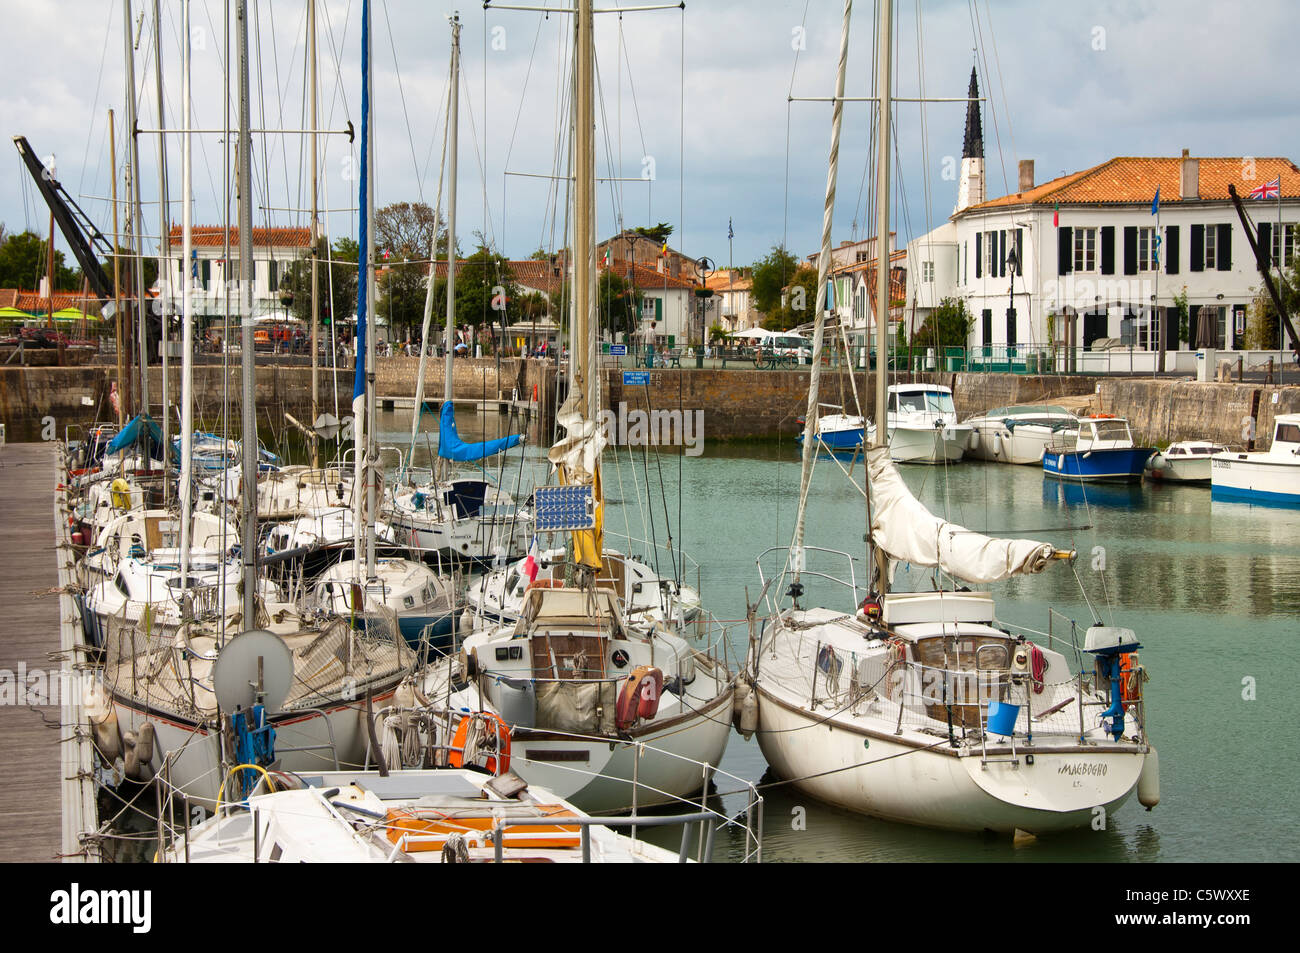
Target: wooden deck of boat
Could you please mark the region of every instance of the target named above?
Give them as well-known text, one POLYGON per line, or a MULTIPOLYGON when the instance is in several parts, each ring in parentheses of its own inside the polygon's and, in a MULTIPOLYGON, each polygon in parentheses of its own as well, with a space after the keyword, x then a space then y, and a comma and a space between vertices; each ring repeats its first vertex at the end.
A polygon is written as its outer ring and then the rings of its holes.
POLYGON ((58 587, 53 508, 56 483, 57 448, 53 442, 0 445, 0 606, 4 606, 4 622, 0 624, 0 677, 6 680, 0 700, 0 831, 0 862, 54 861, 61 848, 60 710, 57 704, 32 707, 23 703, 23 685, 16 683, 21 664, 29 672, 56 673, 61 665, 49 657, 60 650, 60 598, 50 592, 58 587))

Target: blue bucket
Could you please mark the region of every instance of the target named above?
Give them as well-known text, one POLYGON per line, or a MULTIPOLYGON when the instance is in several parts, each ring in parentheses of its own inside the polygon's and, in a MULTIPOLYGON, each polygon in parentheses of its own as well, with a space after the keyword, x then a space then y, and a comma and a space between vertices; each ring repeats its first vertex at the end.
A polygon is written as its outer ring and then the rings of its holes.
POLYGON ((1014 732, 1020 706, 990 700, 988 704, 987 721, 987 729, 989 733, 1004 736, 1011 736, 1014 732))

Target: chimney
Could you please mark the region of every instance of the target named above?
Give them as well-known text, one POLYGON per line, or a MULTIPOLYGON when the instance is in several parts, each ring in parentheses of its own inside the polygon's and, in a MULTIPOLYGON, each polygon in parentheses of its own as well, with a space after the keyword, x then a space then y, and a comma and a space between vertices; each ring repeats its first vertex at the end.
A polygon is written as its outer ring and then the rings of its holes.
POLYGON ((1018 192, 1026 192, 1034 189, 1034 160, 1029 159, 1019 161, 1019 179, 1018 192))
POLYGON ((1180 185, 1182 199, 1199 199, 1199 161, 1190 157, 1189 150, 1185 148, 1182 151, 1180 185))

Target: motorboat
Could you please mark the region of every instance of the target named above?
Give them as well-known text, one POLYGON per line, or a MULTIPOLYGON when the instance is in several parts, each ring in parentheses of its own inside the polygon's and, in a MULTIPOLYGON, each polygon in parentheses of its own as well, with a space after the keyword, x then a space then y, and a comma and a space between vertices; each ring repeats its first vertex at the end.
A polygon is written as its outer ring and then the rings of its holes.
POLYGON ((1156 452, 1154 447, 1137 447, 1128 421, 1110 414, 1098 414, 1079 418, 1077 432, 1062 432, 1059 439, 1047 445, 1042 461, 1045 477, 1080 482, 1140 482, 1148 459, 1156 452))
POLYGON ((1210 441, 1190 440, 1172 443, 1165 450, 1159 450, 1150 457, 1145 465, 1144 476, 1149 480, 1172 483, 1209 483, 1211 479, 1211 458, 1216 454, 1228 452, 1226 447, 1210 441))
POLYGON ((1261 452, 1222 452, 1211 457, 1211 498, 1290 507, 1300 505, 1300 414, 1278 414, 1274 420, 1273 438, 1268 450, 1261 452))
MULTIPOLYGON (((972 429, 968 424, 958 423, 951 388, 943 385, 921 384, 895 384, 888 387, 888 411, 887 415, 888 443, 892 459, 897 462, 935 464, 960 462, 969 444, 972 429)), ((866 435, 869 444, 877 443, 875 423, 867 423, 866 435)))
POLYGON ((1077 430, 1078 417, 1063 407, 1052 405, 1014 405, 992 409, 983 414, 969 418, 965 422, 971 429, 967 451, 971 457, 994 462, 1029 465, 1040 464, 1047 444, 1059 441, 1063 436, 1077 430))

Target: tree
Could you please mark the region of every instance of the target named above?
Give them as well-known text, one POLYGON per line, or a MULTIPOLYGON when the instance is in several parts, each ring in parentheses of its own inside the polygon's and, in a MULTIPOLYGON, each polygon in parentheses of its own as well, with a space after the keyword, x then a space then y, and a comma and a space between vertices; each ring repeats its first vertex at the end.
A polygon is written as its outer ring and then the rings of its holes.
MULTIPOLYGON (((912 337, 911 346, 921 348, 935 348, 938 355, 945 347, 966 347, 973 324, 973 316, 968 312, 962 299, 944 298, 937 307, 930 312, 912 337)), ((898 330, 902 334, 901 322, 898 330)))
POLYGON ((652 240, 657 247, 662 247, 674 230, 673 226, 665 222, 662 222, 657 225, 652 227, 637 227, 632 230, 638 235, 652 240))
MULTIPOLYGON (((386 249, 390 254, 390 259, 417 261, 426 261, 429 257, 431 245, 434 235, 435 211, 425 203, 400 202, 391 204, 375 212, 373 223, 377 253, 381 256, 386 249)), ((445 221, 439 223, 436 250, 437 257, 445 259, 447 247, 447 229, 445 221)))
MULTIPOLYGON (((320 261, 318 272, 318 291, 321 297, 320 313, 322 325, 354 316, 357 302, 357 291, 359 248, 356 241, 347 237, 338 239, 332 249, 328 248, 325 237, 320 237, 316 253, 320 261)), ((293 263, 280 283, 281 291, 292 295, 290 312, 294 318, 310 325, 312 312, 311 299, 311 258, 309 253, 293 263)))
MULTIPOLYGON (((497 328, 518 319, 518 304, 519 290, 504 256, 494 251, 479 237, 479 245, 473 254, 458 262, 456 276, 455 311, 456 323, 461 326, 481 326, 497 328)), ((442 276, 435 283, 435 300, 446 301, 446 277, 442 276)))
POLYGON ((809 265, 802 265, 796 268, 789 283, 783 290, 777 305, 774 309, 768 309, 768 315, 761 324, 765 329, 778 331, 785 330, 814 319, 817 301, 817 269, 809 265))
POLYGON ((780 308, 783 290, 788 286, 799 266, 797 261, 782 245, 774 245, 769 255, 753 266, 752 293, 755 309, 769 315, 780 308))
MULTIPOLYGON (((1279 346, 1281 330, 1277 309, 1266 289, 1261 288, 1251 305, 1246 336, 1246 347, 1258 350, 1276 350, 1279 346)), ((1286 270, 1284 283, 1278 289, 1283 305, 1294 324, 1300 311, 1300 256, 1293 259, 1290 268, 1286 270)), ((1292 348, 1289 339, 1285 342, 1287 350, 1292 348)))
MULTIPOLYGON (((19 233, 6 233, 0 241, 0 287, 27 289, 37 289, 41 278, 46 275, 48 260, 48 242, 30 230, 19 233)), ((82 280, 80 270, 66 267, 63 252, 56 249, 54 256, 55 290, 72 291, 79 290, 82 280)))
POLYGON ((597 284, 597 301, 599 328, 613 332, 624 332, 630 334, 636 331, 642 302, 644 295, 640 290, 631 290, 626 280, 611 269, 601 271, 597 284))
POLYGON ((1174 294, 1172 298, 1177 313, 1177 327, 1178 341, 1173 342, 1175 349, 1180 341, 1186 341, 1190 343, 1190 311, 1189 307, 1187 289, 1185 284, 1179 293, 1174 294))

